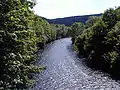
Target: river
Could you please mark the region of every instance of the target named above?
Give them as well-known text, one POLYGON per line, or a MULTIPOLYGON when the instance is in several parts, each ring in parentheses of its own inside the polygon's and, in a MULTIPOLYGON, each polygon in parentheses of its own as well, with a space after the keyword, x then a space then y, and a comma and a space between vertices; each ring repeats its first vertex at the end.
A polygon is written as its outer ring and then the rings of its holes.
POLYGON ((37 62, 37 65, 44 66, 48 67, 43 71, 42 72, 35 75, 36 82, 34 86, 33 86, 28 90, 120 90, 120 85, 117 81, 113 80, 106 74, 99 71, 95 71, 87 67, 84 62, 84 59, 78 57, 76 52, 72 49, 72 43, 70 38, 65 38, 63 39, 57 40, 47 45, 42 53, 39 53, 40 57, 37 62))

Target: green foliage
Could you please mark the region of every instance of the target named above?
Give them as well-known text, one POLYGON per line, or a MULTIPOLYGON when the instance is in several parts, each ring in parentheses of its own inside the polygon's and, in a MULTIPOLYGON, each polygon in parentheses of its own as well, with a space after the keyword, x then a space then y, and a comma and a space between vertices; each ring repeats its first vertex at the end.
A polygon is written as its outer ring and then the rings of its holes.
POLYGON ((69 32, 70 32, 70 36, 72 37, 73 44, 74 42, 76 37, 82 34, 82 33, 84 29, 85 28, 83 23, 79 22, 76 22, 72 24, 71 29, 69 32))
POLYGON ((100 18, 96 16, 90 16, 86 22, 85 25, 86 23, 85 27, 88 28, 93 26, 100 18))
POLYGON ((119 7, 115 9, 115 12, 117 17, 117 21, 120 21, 120 7, 119 7))
POLYGON ((55 38, 55 31, 53 30, 52 29, 48 22, 42 19, 38 16, 33 13, 30 8, 32 8, 34 4, 34 3, 31 2, 26 0, 1 0, 0 3, 1 6, 0 11, 0 89, 5 89, 3 90, 12 89, 20 89, 25 88, 30 84, 31 80, 31 73, 33 73, 41 71, 41 68, 34 66, 34 63, 36 59, 36 57, 35 53, 37 50, 42 48, 46 42, 49 42, 55 38))
MULTIPOLYGON (((96 17, 90 17, 88 21, 86 23, 86 29, 83 29, 82 33, 80 32, 76 34, 73 34, 76 36, 72 36, 73 38, 75 37, 75 40, 74 45, 77 50, 78 52, 79 50, 79 54, 82 55, 87 58, 87 61, 88 65, 94 68, 101 69, 110 73, 111 73, 120 78, 120 72, 118 71, 120 67, 120 9, 119 7, 114 10, 115 9, 109 9, 104 12, 102 16, 98 18, 96 17)), ((76 31, 77 33, 77 30, 76 31)))
POLYGON ((117 16, 114 9, 110 8, 111 9, 106 10, 103 15, 103 18, 102 18, 104 22, 105 22, 108 27, 108 29, 112 28, 116 23, 117 19, 117 16))
POLYGON ((68 36, 69 34, 68 33, 68 29, 69 31, 70 27, 68 27, 62 24, 51 24, 52 29, 55 31, 56 35, 56 39, 64 38, 68 36))

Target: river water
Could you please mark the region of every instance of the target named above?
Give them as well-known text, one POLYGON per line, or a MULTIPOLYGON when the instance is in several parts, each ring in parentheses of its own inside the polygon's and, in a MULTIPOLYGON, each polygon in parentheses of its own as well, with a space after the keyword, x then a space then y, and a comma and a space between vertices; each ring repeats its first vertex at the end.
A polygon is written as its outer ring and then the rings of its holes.
POLYGON ((37 62, 37 65, 44 66, 48 67, 47 68, 46 70, 42 71, 42 72, 35 75, 36 83, 28 90, 120 90, 120 85, 117 81, 113 80, 106 74, 99 71, 95 71, 87 67, 84 62, 84 59, 78 57, 76 52, 72 49, 72 43, 70 38, 65 38, 63 39, 57 40, 47 45, 42 53, 37 53, 41 56, 40 57, 37 62))

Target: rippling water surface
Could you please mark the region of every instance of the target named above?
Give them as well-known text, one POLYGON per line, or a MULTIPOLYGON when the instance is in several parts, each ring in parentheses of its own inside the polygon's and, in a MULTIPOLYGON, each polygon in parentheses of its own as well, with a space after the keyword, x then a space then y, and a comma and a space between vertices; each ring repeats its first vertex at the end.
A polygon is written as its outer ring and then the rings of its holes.
POLYGON ((38 53, 42 56, 41 57, 36 64, 40 65, 48 67, 47 68, 47 69, 36 75, 35 74, 35 78, 37 81, 34 86, 33 86, 28 90, 120 90, 120 84, 114 80, 113 80, 110 78, 105 74, 99 71, 94 71, 87 67, 84 63, 84 59, 82 59, 78 58, 77 54, 72 48, 72 43, 70 38, 67 38, 63 39, 57 40, 53 42, 46 46, 46 47, 42 53, 38 53))

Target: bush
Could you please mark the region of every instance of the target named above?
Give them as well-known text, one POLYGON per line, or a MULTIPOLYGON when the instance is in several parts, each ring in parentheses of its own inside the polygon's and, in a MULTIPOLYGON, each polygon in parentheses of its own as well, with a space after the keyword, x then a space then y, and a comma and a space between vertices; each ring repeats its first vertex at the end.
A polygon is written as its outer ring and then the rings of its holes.
MULTIPOLYGON (((120 75, 119 69, 120 67, 120 22, 119 15, 120 9, 118 6, 118 8, 114 10, 115 9, 109 9, 105 11, 101 17, 94 22, 92 22, 90 25, 89 22, 86 23, 87 27, 86 25, 87 28, 82 31, 82 35, 80 31, 80 33, 79 34, 78 32, 79 36, 76 35, 72 37, 74 38, 75 36, 75 42, 73 42, 75 47, 76 47, 79 52, 80 55, 82 55, 87 58, 87 61, 88 65, 94 68, 101 69, 110 73, 118 77, 120 77, 119 75, 120 75)), ((91 19, 87 21, 94 21, 95 20, 91 20, 91 19)))
POLYGON ((40 67, 34 66, 34 63, 36 59, 36 57, 35 52, 39 49, 37 48, 41 49, 42 45, 41 43, 45 44, 45 42, 50 41, 54 38, 54 32, 51 28, 48 22, 47 22, 36 15, 32 12, 30 8, 33 7, 34 4, 32 2, 25 0, 1 0, 0 3, 1 7, 0 14, 0 89, 8 90, 9 89, 15 89, 26 88, 31 82, 31 73, 34 73, 40 71, 41 69, 40 67))
POLYGON ((71 32, 70 35, 72 38, 72 42, 74 43, 75 42, 75 38, 77 38, 77 36, 81 35, 83 30, 85 29, 83 28, 85 28, 83 23, 79 22, 76 22, 72 24, 70 32, 71 32))

